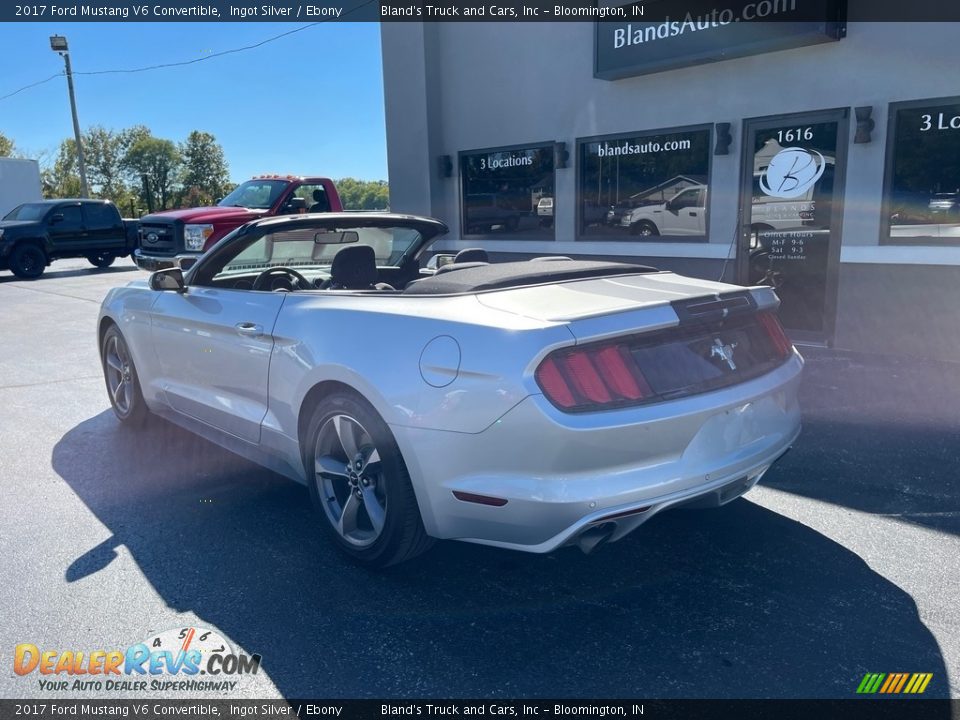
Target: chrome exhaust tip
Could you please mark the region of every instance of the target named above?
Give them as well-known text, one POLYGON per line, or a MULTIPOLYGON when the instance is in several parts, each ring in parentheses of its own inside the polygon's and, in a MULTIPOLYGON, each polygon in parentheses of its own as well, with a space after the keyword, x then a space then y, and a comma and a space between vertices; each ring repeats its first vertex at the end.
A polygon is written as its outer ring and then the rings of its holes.
POLYGON ((616 528, 616 524, 611 522, 607 522, 600 525, 594 526, 587 529, 577 536, 576 541, 577 546, 586 554, 590 554, 601 546, 605 544, 613 534, 616 528))

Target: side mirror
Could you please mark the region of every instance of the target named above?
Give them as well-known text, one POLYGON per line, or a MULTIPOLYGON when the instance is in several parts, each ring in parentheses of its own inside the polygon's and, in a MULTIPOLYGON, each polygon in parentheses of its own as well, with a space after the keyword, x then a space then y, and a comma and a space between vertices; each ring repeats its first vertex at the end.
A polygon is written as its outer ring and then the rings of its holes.
POLYGON ((425 269, 432 270, 436 270, 446 265, 453 263, 455 259, 455 254, 438 253, 432 256, 428 261, 425 269))
POLYGON ((183 271, 178 267, 160 270, 152 273, 149 279, 149 285, 150 289, 158 291, 174 291, 180 293, 186 293, 186 288, 183 277, 183 271))
POLYGON ((55 224, 63 221, 65 216, 61 213, 56 213, 51 216, 50 221, 51 224, 55 224))
POLYGON ((287 204, 288 212, 291 214, 298 214, 307 210, 306 199, 299 197, 292 197, 287 204))
POLYGON ((665 203, 665 209, 675 214, 678 212, 675 204, 672 199, 665 203))

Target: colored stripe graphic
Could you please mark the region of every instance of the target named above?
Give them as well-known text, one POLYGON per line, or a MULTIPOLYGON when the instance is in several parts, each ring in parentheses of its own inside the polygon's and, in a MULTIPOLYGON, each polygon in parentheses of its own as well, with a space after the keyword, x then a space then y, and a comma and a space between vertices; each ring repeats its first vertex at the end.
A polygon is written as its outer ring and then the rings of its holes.
POLYGON ((900 681, 897 683, 896 688, 891 691, 899 694, 902 689, 908 678, 908 674, 902 672, 900 681))
POLYGON ((873 694, 877 693, 886 694, 922 694, 932 679, 932 673, 866 673, 856 691, 859 694, 873 694))
POLYGON ((857 690, 857 693, 862 694, 872 694, 876 692, 886 675, 882 673, 867 673, 864 677, 860 685, 857 690))

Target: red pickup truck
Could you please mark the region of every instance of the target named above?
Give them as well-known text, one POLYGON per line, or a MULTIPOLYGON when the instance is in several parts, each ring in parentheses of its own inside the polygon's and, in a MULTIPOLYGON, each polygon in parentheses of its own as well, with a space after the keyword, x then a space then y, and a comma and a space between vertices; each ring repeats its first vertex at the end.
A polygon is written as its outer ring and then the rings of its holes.
POLYGON ((343 210, 340 198, 334 184, 330 179, 318 177, 263 175, 244 182, 215 206, 164 211, 150 214, 141 218, 139 247, 134 253, 134 259, 141 269, 151 271, 179 265, 182 259, 195 259, 225 235, 243 224, 262 217, 310 212, 339 212, 343 210))

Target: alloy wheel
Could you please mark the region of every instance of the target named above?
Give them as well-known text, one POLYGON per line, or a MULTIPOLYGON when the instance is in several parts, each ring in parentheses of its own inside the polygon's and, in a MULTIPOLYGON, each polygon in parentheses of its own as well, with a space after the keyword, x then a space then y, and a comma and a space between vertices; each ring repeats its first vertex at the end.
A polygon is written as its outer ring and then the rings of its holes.
POLYGON ((126 415, 131 411, 134 391, 132 365, 128 349, 124 341, 118 335, 112 335, 108 341, 105 354, 107 385, 115 406, 121 415, 126 415))
POLYGON ((337 532, 345 541, 357 547, 371 546, 383 532, 387 509, 387 497, 380 455, 370 434, 358 420, 346 414, 338 414, 332 416, 323 423, 317 436, 315 452, 315 482, 327 518, 337 532))

